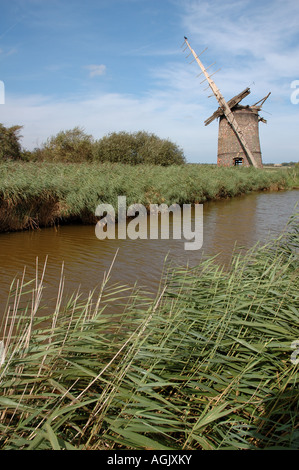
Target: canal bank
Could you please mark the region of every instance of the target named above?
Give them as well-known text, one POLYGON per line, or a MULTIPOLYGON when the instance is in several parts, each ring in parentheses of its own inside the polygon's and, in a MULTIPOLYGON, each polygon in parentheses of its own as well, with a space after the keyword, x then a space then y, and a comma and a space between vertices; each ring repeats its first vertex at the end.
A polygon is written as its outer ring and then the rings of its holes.
POLYGON ((166 451, 219 450, 298 449, 298 353, 298 291, 298 212, 292 219, 287 232, 267 244, 245 252, 243 256, 235 256, 228 271, 224 271, 209 258, 195 268, 186 266, 170 271, 162 283, 158 294, 150 299, 143 289, 131 293, 122 286, 103 282, 102 288, 94 298, 83 299, 76 294, 63 306, 58 294, 56 307, 46 316, 40 300, 43 284, 22 286, 32 294, 32 307, 25 313, 16 302, 11 319, 13 326, 7 325, 2 341, 0 375, 0 406, 2 427, 0 446, 2 450, 65 450, 69 449, 92 450, 161 450, 166 451), (107 302, 123 306, 123 315, 113 316, 104 309, 107 302))
POLYGON ((229 265, 232 253, 236 249, 245 251, 251 248, 258 242, 262 243, 279 234, 285 227, 299 199, 299 190, 273 192, 256 192, 232 198, 205 202, 203 206, 203 245, 201 249, 191 252, 184 250, 184 239, 154 240, 146 239, 98 240, 95 231, 96 225, 68 225, 37 230, 1 234, 0 268, 1 272, 0 302, 2 312, 5 307, 12 280, 16 278, 20 280, 26 267, 25 282, 36 278, 36 259, 39 264, 39 275, 43 265, 47 259, 47 267, 45 276, 43 296, 45 303, 55 304, 63 265, 64 286, 66 298, 79 288, 85 297, 94 289, 100 288, 104 273, 109 271, 110 266, 117 252, 111 276, 111 282, 132 286, 136 283, 152 292, 157 292, 165 263, 173 265, 186 265, 195 266, 200 263, 203 257, 216 256, 216 263, 229 265))
POLYGON ((189 164, 178 166, 163 167, 145 165, 103 164, 21 163, 10 162, 0 164, 0 232, 8 232, 77 223, 92 224, 96 222, 95 210, 99 204, 110 204, 116 208, 118 196, 126 196, 128 204, 141 204, 148 208, 152 204, 190 204, 230 198, 256 191, 292 189, 299 186, 299 169, 296 167, 284 170, 258 170, 254 168, 223 168, 210 165, 189 164))

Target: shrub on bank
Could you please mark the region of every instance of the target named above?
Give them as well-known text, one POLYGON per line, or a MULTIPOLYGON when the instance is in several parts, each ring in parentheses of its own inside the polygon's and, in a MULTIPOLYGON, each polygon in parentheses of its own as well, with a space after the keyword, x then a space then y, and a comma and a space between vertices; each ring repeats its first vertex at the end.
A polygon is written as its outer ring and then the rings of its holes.
POLYGON ((122 132, 114 132, 96 141, 91 135, 86 134, 83 129, 76 127, 74 129, 59 132, 57 135, 50 137, 42 147, 36 149, 32 152, 24 151, 22 155, 24 161, 42 161, 72 163, 93 162, 91 161, 101 162, 120 163, 133 165, 142 164, 151 164, 165 166, 183 164, 185 163, 185 157, 182 149, 168 139, 162 139, 155 135, 142 131, 134 133, 122 132))
POLYGON ((21 145, 19 141, 21 137, 20 132, 23 126, 13 126, 8 128, 4 126, 4 125, 0 123, 0 161, 11 160, 20 160, 22 157, 21 145))
POLYGON ((95 160, 102 162, 125 163, 136 165, 137 164, 155 164, 165 166, 176 164, 176 165, 185 163, 185 158, 182 150, 177 145, 166 139, 162 139, 153 134, 140 131, 136 133, 118 132, 120 133, 112 133, 96 142, 95 149, 95 160))
POLYGON ((62 131, 48 139, 41 149, 37 149, 33 152, 36 160, 41 160, 54 162, 75 163, 93 160, 94 144, 94 140, 92 136, 85 133, 83 129, 76 127, 71 130, 62 131))

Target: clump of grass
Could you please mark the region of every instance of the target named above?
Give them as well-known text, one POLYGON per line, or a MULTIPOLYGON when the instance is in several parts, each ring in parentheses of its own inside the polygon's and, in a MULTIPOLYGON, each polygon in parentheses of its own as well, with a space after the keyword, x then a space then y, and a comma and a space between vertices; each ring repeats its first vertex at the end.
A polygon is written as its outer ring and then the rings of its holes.
POLYGON ((298 406, 298 366, 291 361, 292 343, 299 338, 298 315, 298 258, 299 234, 297 213, 290 222, 288 232, 264 246, 257 246, 244 256, 234 255, 229 272, 225 271, 209 258, 195 268, 182 267, 168 270, 155 300, 142 291, 130 291, 124 286, 111 285, 107 273, 98 295, 93 293, 85 300, 77 293, 68 300, 63 297, 63 278, 54 311, 45 317, 42 307, 43 272, 33 288, 20 283, 15 286, 14 303, 4 321, 2 364, 0 371, 0 449, 205 449, 297 449, 299 444, 298 406), (32 290, 32 302, 26 306, 22 301, 23 292, 32 290), (112 316, 115 305, 118 313, 112 316), (124 310, 119 314, 120 304, 124 310))
POLYGON ((0 231, 9 231, 40 227, 67 222, 96 223, 95 210, 99 203, 108 203, 117 208, 117 196, 126 195, 128 204, 139 203, 148 206, 152 203, 178 204, 191 203, 200 203, 213 199, 231 197, 252 191, 271 189, 285 189, 299 187, 299 169, 267 171, 250 168, 224 168, 208 165, 183 165, 164 167, 153 165, 130 166, 118 163, 87 163, 75 164, 53 163, 24 163, 8 162, 0 164, 0 231))

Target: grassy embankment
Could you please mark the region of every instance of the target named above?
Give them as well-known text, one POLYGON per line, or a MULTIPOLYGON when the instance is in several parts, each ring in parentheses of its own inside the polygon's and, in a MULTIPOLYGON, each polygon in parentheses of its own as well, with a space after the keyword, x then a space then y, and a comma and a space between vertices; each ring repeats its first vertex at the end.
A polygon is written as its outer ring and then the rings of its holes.
POLYGON ((256 248, 241 257, 236 255, 229 272, 225 272, 210 259, 196 268, 177 268, 165 277, 156 300, 146 299, 144 292, 131 293, 123 287, 112 286, 106 278, 100 293, 84 300, 76 295, 63 305, 60 294, 55 311, 48 318, 43 318, 42 279, 33 282, 34 287, 17 285, 14 309, 8 314, 12 327, 7 326, 3 336, 5 349, 0 368, 0 449, 7 449, 225 449, 299 449, 298 365, 294 362, 299 355, 294 343, 299 337, 298 317, 299 293, 298 259, 299 237, 299 213, 285 235, 263 247, 256 248), (105 312, 105 305, 124 304, 124 314, 114 322, 105 312), (27 311, 22 309, 22 292, 33 291, 32 302, 27 311))
POLYGON ((117 195, 126 195, 128 204, 139 203, 146 205, 153 203, 201 203, 208 200, 239 195, 251 191, 270 189, 286 189, 299 186, 299 168, 266 171, 249 168, 220 168, 208 165, 190 165, 163 167, 142 165, 132 166, 117 164, 84 163, 80 164, 46 163, 0 163, 0 231, 12 231, 47 226, 60 223, 72 222, 95 223, 94 210, 100 202, 110 203, 117 207, 117 195))

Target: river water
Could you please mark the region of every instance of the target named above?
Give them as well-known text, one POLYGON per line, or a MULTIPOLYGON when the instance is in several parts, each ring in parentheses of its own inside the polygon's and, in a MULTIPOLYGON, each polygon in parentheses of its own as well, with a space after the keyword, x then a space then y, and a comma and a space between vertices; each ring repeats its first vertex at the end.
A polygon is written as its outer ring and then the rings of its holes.
POLYGON ((0 291, 0 318, 3 313, 12 280, 16 278, 20 279, 26 266, 25 281, 35 277, 37 258, 40 274, 44 263, 47 258, 44 298, 50 302, 57 294, 62 266, 64 263, 65 295, 70 295, 80 287, 83 294, 87 294, 102 283, 104 272, 108 270, 117 251, 117 255, 112 271, 112 281, 132 285, 136 282, 140 285, 153 292, 157 290, 166 257, 175 264, 187 264, 194 266, 200 262, 203 255, 207 256, 219 254, 219 262, 228 263, 236 244, 246 249, 251 247, 259 241, 263 242, 274 237, 283 230, 299 199, 299 190, 254 193, 230 199, 208 202, 203 205, 203 247, 199 250, 187 252, 184 248, 184 240, 129 240, 99 240, 95 233, 95 226, 71 225, 34 231, 0 234, 0 274, 1 278, 0 291))

